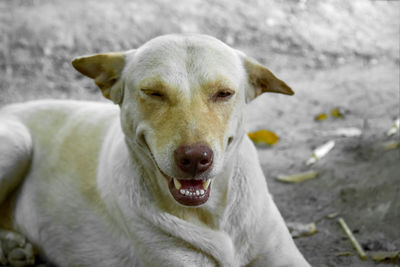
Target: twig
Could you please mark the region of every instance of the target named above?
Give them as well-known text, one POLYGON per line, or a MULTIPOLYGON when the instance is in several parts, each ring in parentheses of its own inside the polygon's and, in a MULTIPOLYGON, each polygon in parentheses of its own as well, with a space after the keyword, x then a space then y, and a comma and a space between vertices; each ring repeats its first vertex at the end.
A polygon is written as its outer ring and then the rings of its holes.
POLYGON ((367 256, 365 252, 360 245, 346 223, 343 218, 338 218, 338 222, 345 233, 351 242, 353 246, 356 250, 362 260, 366 260, 367 258, 367 256))

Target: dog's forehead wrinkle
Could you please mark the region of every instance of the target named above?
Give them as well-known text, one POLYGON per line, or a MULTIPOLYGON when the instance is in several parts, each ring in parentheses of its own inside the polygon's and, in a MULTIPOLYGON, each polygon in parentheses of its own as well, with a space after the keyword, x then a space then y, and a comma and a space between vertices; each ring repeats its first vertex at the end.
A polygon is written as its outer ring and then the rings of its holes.
POLYGON ((138 79, 151 76, 160 76, 168 83, 172 83, 183 92, 187 94, 197 88, 198 88, 200 83, 212 80, 219 76, 230 77, 236 84, 241 76, 240 69, 241 65, 238 55, 230 47, 215 39, 201 36, 189 36, 182 37, 170 36, 167 38, 157 38, 140 48, 135 54, 135 62, 131 68, 132 70, 128 75, 132 74, 138 79))

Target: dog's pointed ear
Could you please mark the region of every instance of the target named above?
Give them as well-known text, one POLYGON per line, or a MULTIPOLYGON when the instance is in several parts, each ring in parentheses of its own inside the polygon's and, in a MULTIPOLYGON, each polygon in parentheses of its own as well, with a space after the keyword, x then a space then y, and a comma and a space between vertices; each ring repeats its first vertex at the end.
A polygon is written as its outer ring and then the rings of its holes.
POLYGON ((122 102, 123 94, 123 85, 120 80, 124 66, 125 66, 126 54, 122 52, 115 52, 111 53, 99 54, 75 58, 72 62, 73 67, 78 71, 84 75, 93 79, 98 87, 100 88, 103 95, 107 98, 113 101, 114 103, 119 104, 122 102))
POLYGON ((247 99, 251 100, 255 98, 265 92, 279 93, 289 95, 293 95, 294 93, 290 87, 284 82, 276 77, 272 72, 262 65, 255 60, 247 56, 240 52, 240 56, 248 76, 248 80, 251 88, 246 93, 247 99))

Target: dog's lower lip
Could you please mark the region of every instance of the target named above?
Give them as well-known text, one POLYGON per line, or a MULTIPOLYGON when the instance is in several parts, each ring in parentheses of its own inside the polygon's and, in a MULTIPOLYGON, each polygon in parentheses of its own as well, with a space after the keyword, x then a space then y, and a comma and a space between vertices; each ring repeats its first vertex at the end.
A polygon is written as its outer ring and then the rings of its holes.
POLYGON ((211 179, 204 180, 206 181, 201 180, 197 180, 191 179, 192 180, 184 179, 178 179, 170 177, 163 175, 168 179, 168 183, 169 189, 171 194, 177 202, 183 205, 188 206, 198 206, 205 203, 208 199, 210 194, 211 186, 211 179))

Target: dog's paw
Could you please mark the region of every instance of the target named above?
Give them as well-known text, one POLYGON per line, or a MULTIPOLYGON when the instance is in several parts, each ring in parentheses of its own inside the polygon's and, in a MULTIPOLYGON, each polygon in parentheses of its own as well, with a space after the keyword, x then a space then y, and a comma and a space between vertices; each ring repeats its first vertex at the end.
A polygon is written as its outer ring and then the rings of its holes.
POLYGON ((27 242, 25 237, 15 232, 0 229, 0 266, 12 266, 19 267, 32 266, 35 262, 34 250, 31 244, 27 242))

